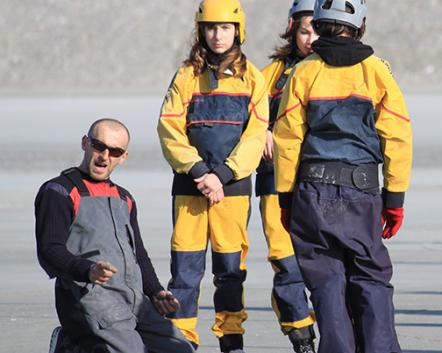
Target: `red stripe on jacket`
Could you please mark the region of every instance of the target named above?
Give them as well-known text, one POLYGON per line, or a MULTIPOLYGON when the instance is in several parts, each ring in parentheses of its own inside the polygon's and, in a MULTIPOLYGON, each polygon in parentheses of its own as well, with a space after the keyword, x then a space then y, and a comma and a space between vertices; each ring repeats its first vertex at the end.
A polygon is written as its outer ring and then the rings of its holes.
MULTIPOLYGON (((96 183, 83 179, 83 182, 87 188, 89 192, 91 197, 115 197, 120 198, 120 193, 119 195, 118 189, 115 185, 108 182, 102 182, 96 183)), ((79 190, 75 187, 70 191, 70 196, 72 200, 74 208, 74 214, 77 215, 81 200, 81 196, 78 191, 79 190)), ((132 200, 127 196, 128 209, 130 214, 132 207, 132 200)))

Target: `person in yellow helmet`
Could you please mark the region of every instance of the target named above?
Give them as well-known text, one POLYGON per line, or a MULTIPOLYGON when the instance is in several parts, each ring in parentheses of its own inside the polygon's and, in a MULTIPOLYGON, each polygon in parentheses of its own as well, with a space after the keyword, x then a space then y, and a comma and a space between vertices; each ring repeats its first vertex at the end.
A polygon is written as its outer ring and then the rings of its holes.
POLYGON ((163 153, 174 172, 172 189, 173 201, 173 232, 171 242, 171 278, 168 288, 181 303, 181 308, 170 316, 174 323, 197 348, 200 339, 196 331, 201 280, 204 274, 207 245, 210 240, 212 251, 212 269, 216 291, 214 296, 215 320, 212 330, 218 338, 221 352, 243 352, 243 324, 247 317, 243 301, 243 283, 246 277, 245 261, 249 244, 246 229, 250 213, 251 175, 258 165, 264 148, 266 130, 268 125, 268 103, 265 79, 259 70, 247 59, 240 47, 245 39, 245 16, 239 0, 205 0, 200 3, 196 16, 195 42, 192 47, 188 58, 178 70, 165 97, 158 125, 158 132, 163 153))
POLYGON ((272 306, 277 316, 282 331, 292 341, 294 352, 314 353, 314 334, 313 325, 315 321, 314 314, 309 311, 304 282, 295 256, 289 233, 284 227, 280 219, 280 209, 274 183, 273 152, 273 141, 272 132, 274 124, 278 117, 278 110, 284 88, 290 74, 295 65, 312 53, 312 44, 318 37, 312 26, 313 13, 315 0, 295 0, 290 8, 288 16, 288 23, 285 33, 280 36, 286 43, 276 48, 274 53, 269 57, 274 60, 263 69, 269 93, 270 111, 270 120, 263 157, 257 171, 255 187, 256 195, 260 197, 260 209, 264 233, 268 247, 268 259, 275 271, 272 294, 272 306))

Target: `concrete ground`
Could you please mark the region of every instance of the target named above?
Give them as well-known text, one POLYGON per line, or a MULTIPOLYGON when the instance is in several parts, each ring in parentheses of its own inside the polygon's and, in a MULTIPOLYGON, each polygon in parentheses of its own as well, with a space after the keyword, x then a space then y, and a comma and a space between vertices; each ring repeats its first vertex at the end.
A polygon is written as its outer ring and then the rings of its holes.
MULTIPOLYGON (((54 309, 53 282, 48 280, 36 261, 34 235, 33 200, 39 185, 55 173, 44 171, 36 173, 0 171, 0 231, 2 243, 0 249, 0 347, 0 353, 47 353, 51 330, 58 324, 54 309)), ((416 169, 413 174, 412 186, 406 197, 406 219, 399 235, 387 243, 394 263, 394 277, 397 330, 404 353, 442 353, 442 240, 441 236, 442 218, 439 203, 442 197, 442 169, 416 169)), ((289 342, 280 332, 270 305, 270 293, 273 273, 266 261, 266 246, 262 235, 257 206, 254 199, 253 212, 249 228, 251 247, 248 259, 248 276, 245 287, 245 297, 249 318, 246 324, 245 347, 247 353, 291 353, 289 342)), ((115 175, 114 180, 127 187, 137 199, 140 223, 144 241, 163 284, 168 281, 170 224, 170 173, 166 171, 151 172, 143 171, 125 171, 123 166, 115 175)), ((217 342, 209 329, 213 322, 213 306, 211 298, 213 291, 209 257, 208 264, 202 287, 199 328, 201 339, 200 353, 218 352, 217 342)))
MULTIPOLYGON (((33 200, 40 184, 61 170, 78 162, 81 157, 79 146, 80 139, 91 122, 101 116, 123 117, 132 134, 131 153, 128 163, 116 171, 114 180, 129 189, 137 199, 140 223, 144 241, 163 284, 169 280, 169 240, 171 232, 170 199, 171 175, 160 153, 155 128, 162 97, 130 98, 126 97, 48 98, 21 98, 0 98, 0 116, 3 124, 0 130, 0 279, 0 353, 47 353, 51 331, 58 324, 54 309, 53 286, 37 263, 35 252, 33 200), (161 171, 136 171, 143 165, 165 170, 161 171), (137 146, 143 153, 134 151, 137 146)), ((405 222, 398 236, 387 242, 394 265, 394 278, 397 331, 404 353, 442 353, 442 215, 439 203, 442 198, 442 147, 440 135, 438 110, 442 96, 438 94, 408 95, 407 100, 413 120, 414 164, 411 187, 406 197, 405 222)), ((255 199, 249 229, 251 246, 247 262, 249 271, 245 287, 245 296, 249 317, 246 323, 245 345, 248 353, 291 352, 289 342, 280 332, 270 305, 272 272, 266 260, 266 245, 262 234, 257 207, 255 199)), ((202 353, 218 352, 217 342, 210 330, 213 320, 212 279, 209 260, 202 288, 199 328, 202 353)))

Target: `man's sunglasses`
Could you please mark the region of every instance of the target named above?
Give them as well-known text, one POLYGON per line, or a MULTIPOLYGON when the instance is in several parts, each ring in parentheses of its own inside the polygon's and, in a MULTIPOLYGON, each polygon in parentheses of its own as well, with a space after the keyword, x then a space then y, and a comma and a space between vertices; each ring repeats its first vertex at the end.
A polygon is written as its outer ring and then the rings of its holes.
POLYGON ((88 137, 90 144, 92 148, 99 152, 103 152, 107 149, 109 151, 109 155, 116 158, 120 157, 126 152, 124 149, 117 147, 110 147, 108 146, 104 143, 96 139, 89 137, 88 137))

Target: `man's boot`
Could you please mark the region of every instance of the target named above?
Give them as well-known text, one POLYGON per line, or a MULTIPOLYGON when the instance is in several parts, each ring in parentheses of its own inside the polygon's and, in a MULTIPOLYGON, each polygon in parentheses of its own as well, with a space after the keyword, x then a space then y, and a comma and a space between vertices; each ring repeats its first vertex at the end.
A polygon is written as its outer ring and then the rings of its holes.
POLYGON ((293 345, 294 353, 315 353, 314 341, 315 335, 312 324, 311 326, 305 327, 299 329, 295 328, 289 332, 288 336, 290 340, 293 345))
POLYGON ((58 326, 53 330, 50 341, 49 348, 49 353, 109 353, 109 352, 105 345, 101 343, 96 340, 84 340, 82 347, 78 342, 72 341, 66 333, 62 328, 63 327, 58 326))
POLYGON ((62 348, 63 344, 64 336, 63 331, 61 326, 58 326, 53 330, 50 341, 49 348, 49 353, 63 353, 66 351, 62 348))

